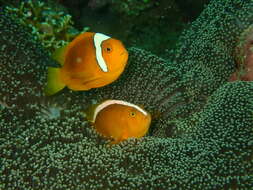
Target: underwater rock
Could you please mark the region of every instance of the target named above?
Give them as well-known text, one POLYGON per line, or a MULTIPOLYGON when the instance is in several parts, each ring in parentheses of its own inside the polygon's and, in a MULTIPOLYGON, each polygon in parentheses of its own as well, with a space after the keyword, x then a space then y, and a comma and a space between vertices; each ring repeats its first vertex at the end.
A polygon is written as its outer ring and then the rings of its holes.
MULTIPOLYGON (((153 189, 251 189, 253 181, 253 136, 252 132, 253 120, 252 114, 253 102, 253 83, 244 81, 234 82, 227 82, 229 77, 236 69, 235 58, 233 53, 237 40, 243 31, 252 24, 253 16, 253 1, 225 0, 221 1, 212 1, 202 14, 182 36, 175 51, 171 52, 172 57, 168 60, 164 60, 148 52, 135 48, 129 48, 129 64, 120 79, 108 86, 86 92, 74 92, 67 90, 53 97, 45 98, 40 94, 32 104, 26 100, 28 106, 24 106, 20 109, 9 109, 5 107, 0 110, 0 125, 1 129, 0 144, 0 189, 7 189, 81 189, 100 190, 153 189), (138 105, 144 105, 148 112, 159 113, 152 126, 148 136, 139 140, 131 139, 108 148, 107 141, 98 136, 84 119, 82 111, 91 103, 93 98, 98 101, 109 98, 114 99, 122 99, 138 105)), ((8 84, 13 81, 24 81, 17 73, 24 68, 19 65, 14 70, 8 69, 1 70, 3 78, 1 83, 0 93, 18 98, 23 97, 18 92, 15 96, 11 93, 13 87, 8 84)), ((22 83, 22 88, 16 87, 18 91, 32 89, 33 93, 29 94, 24 91, 28 100, 32 99, 36 90, 42 83, 46 74, 45 69, 38 66, 34 73, 38 74, 30 86, 22 83)), ((13 58, 0 62, 0 66, 20 63, 18 57, 12 57, 12 52, 5 50, 5 56, 13 58)), ((0 26, 0 39, 11 38, 0 26)), ((11 23, 16 26, 14 22, 1 15, 0 23, 11 23)), ((27 72, 34 66, 34 62, 26 62, 27 72)), ((17 42, 22 43, 23 39, 16 35, 12 35, 17 42)), ((42 60, 47 62, 48 57, 44 55, 42 60)), ((8 30, 16 31, 14 27, 8 30)), ((17 46, 11 46, 15 51, 17 46)), ((33 54, 26 54, 30 58, 33 54)), ((7 40, 2 42, 9 44, 7 40)))

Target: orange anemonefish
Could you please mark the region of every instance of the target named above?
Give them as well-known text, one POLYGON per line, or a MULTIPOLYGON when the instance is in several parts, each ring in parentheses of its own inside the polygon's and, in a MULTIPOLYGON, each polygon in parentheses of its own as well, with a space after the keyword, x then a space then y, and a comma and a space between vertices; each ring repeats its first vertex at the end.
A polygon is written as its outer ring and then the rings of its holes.
POLYGON ((129 138, 139 138, 144 136, 147 132, 149 128, 151 121, 151 115, 146 111, 140 107, 131 103, 120 100, 106 100, 100 104, 96 105, 92 108, 91 107, 90 113, 87 113, 87 119, 92 122, 92 124, 98 133, 105 137, 105 138, 109 138, 113 139, 112 144, 118 143, 129 138))
POLYGON ((65 46, 59 49, 53 54, 53 58, 63 66, 61 68, 57 68, 49 67, 48 69, 47 84, 45 88, 45 95, 52 95, 63 89, 66 85, 69 89, 76 90, 88 90, 92 88, 96 88, 104 86, 116 80, 120 75, 123 71, 127 63, 128 53, 121 41, 115 39, 100 33, 85 32, 79 35, 71 42, 65 46))

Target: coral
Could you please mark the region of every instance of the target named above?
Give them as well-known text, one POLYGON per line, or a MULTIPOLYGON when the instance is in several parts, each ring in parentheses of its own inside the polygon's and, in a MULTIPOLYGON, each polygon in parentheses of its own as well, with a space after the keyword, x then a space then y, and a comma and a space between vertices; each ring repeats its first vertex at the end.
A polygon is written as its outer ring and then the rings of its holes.
MULTIPOLYGON (((67 14, 65 10, 57 4, 51 1, 47 2, 41 1, 29 0, 25 1, 18 3, 20 4, 14 6, 10 5, 6 8, 9 13, 16 15, 16 19, 19 18, 21 23, 29 28, 30 32, 40 40, 44 48, 48 49, 50 53, 69 42, 77 35, 81 32, 74 28, 72 20, 71 15, 67 14)), ((90 28, 84 27, 83 32, 88 30, 90 28)))
POLYGON ((162 59, 148 52, 135 48, 129 48, 129 63, 123 75, 115 82, 108 86, 86 92, 73 92, 67 89, 60 94, 49 98, 42 96, 40 87, 44 81, 45 69, 45 64, 50 61, 45 54, 42 58, 37 47, 20 48, 20 44, 31 44, 29 35, 24 35, 18 26, 2 12, 0 16, 0 44, 6 44, 4 50, 0 50, 0 64, 1 70, 0 93, 11 99, 1 99, 0 125, 1 129, 0 140, 0 189, 7 189, 104 189, 116 190, 138 189, 252 189, 253 177, 253 136, 252 132, 253 120, 253 83, 244 81, 228 82, 230 75, 236 71, 236 58, 234 54, 237 42, 241 35, 252 23, 253 14, 252 10, 253 4, 252 0, 225 0, 223 1, 212 1, 199 17, 181 37, 175 50, 170 52, 168 60, 162 59), (120 99, 144 106, 149 111, 159 115, 152 123, 151 130, 147 136, 139 140, 131 139, 114 146, 108 146, 107 141, 98 136, 85 120, 82 111, 94 100, 99 101, 106 98, 115 99, 120 99), (58 114, 50 113, 51 108, 56 108, 58 114), (27 76, 31 74, 31 82, 27 83, 27 76), (21 51, 26 51, 22 55, 26 55, 25 59, 21 55, 21 51), (20 104, 18 100, 23 100, 26 104, 20 104), (12 48, 16 51, 6 51, 12 48), (20 61, 26 63, 21 66, 20 61), (5 32, 9 27, 9 33, 5 32))

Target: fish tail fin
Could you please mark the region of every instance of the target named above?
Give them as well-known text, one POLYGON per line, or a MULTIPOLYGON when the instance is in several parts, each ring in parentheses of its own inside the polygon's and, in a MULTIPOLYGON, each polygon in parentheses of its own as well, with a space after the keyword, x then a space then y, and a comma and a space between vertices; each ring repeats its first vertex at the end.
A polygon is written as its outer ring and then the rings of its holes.
POLYGON ((44 90, 45 95, 48 96, 52 95, 58 92, 63 89, 66 85, 61 81, 60 76, 60 68, 56 68, 50 67, 48 69, 47 82, 46 86, 44 90))
POLYGON ((59 64, 63 66, 64 64, 65 57, 65 53, 67 46, 68 45, 65 45, 61 47, 55 50, 56 51, 52 54, 52 58, 58 62, 59 64))

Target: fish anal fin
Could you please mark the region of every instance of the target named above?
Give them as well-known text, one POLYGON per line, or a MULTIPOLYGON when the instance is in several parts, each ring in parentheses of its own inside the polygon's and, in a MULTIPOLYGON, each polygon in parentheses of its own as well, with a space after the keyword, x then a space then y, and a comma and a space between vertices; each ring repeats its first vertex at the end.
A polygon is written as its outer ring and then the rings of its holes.
POLYGON ((48 69, 47 82, 46 86, 44 90, 45 95, 48 96, 52 95, 63 89, 66 85, 61 81, 60 76, 60 68, 56 68, 50 67, 48 69))

